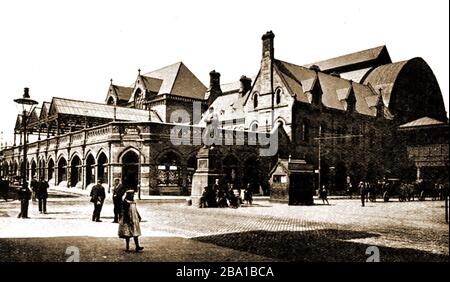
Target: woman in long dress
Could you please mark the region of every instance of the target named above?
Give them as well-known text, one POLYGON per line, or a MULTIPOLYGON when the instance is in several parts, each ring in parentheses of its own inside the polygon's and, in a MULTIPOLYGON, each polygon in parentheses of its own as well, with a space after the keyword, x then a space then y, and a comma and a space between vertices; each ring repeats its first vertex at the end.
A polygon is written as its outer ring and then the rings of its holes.
POLYGON ((135 247, 136 253, 144 249, 144 248, 139 245, 138 237, 141 236, 140 224, 141 218, 138 212, 136 207, 136 203, 134 200, 134 190, 128 190, 122 204, 122 209, 120 218, 119 223, 118 236, 125 239, 126 243, 126 251, 129 252, 129 242, 131 237, 133 237, 135 243, 136 249, 135 247))

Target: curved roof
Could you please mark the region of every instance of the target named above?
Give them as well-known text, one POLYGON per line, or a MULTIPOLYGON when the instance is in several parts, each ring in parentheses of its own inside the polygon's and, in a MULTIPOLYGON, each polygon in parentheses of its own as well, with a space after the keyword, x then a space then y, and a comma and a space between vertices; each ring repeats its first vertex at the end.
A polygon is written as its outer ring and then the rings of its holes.
POLYGON ((377 93, 381 90, 382 95, 384 104, 388 106, 393 88, 399 74, 406 64, 412 60, 403 61, 384 65, 382 65, 372 70, 363 81, 362 83, 366 85, 370 85, 377 93))

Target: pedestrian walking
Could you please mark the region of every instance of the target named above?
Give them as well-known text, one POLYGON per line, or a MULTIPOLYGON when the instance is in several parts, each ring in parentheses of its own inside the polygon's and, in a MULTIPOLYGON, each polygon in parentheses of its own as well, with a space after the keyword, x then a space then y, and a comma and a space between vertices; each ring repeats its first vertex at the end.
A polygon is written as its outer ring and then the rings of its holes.
POLYGON ((145 248, 139 245, 139 236, 141 236, 141 232, 140 225, 141 217, 138 212, 134 198, 135 190, 127 190, 125 197, 122 203, 122 207, 121 214, 119 221, 118 235, 120 239, 121 238, 125 239, 126 245, 126 251, 129 252, 129 244, 131 236, 134 240, 136 253, 137 252, 141 251, 145 248))
POLYGON ((324 205, 326 201, 327 205, 329 205, 329 203, 327 198, 328 192, 325 186, 326 185, 323 185, 320 190, 319 192, 319 196, 322 200, 324 205))
POLYGON ((251 189, 251 185, 252 184, 248 183, 246 189, 244 191, 244 201, 248 202, 247 203, 247 204, 252 205, 253 197, 252 191, 251 189))
POLYGON ((361 181, 359 184, 359 189, 361 200, 362 205, 364 208, 365 204, 366 190, 364 183, 361 181))
POLYGON ((49 185, 47 181, 42 177, 41 177, 38 183, 36 194, 36 196, 38 200, 39 211, 42 215, 42 213, 46 214, 47 212, 46 206, 47 206, 48 191, 49 185))
POLYGON ((28 211, 29 201, 31 198, 32 193, 30 189, 28 188, 28 184, 29 183, 25 182, 25 185, 22 186, 18 192, 18 197, 21 203, 21 208, 18 218, 29 218, 28 215, 28 211))
POLYGON ((120 179, 115 178, 113 189, 112 191, 113 195, 112 196, 114 208, 114 218, 113 223, 118 223, 119 217, 121 212, 122 200, 124 193, 125 193, 123 185, 120 183, 120 179))
POLYGON ((102 180, 98 180, 97 184, 96 185, 92 187, 91 194, 90 192, 91 200, 90 200, 94 205, 94 209, 92 217, 92 221, 99 222, 101 222, 100 217, 101 210, 106 196, 104 187, 102 185, 102 180))

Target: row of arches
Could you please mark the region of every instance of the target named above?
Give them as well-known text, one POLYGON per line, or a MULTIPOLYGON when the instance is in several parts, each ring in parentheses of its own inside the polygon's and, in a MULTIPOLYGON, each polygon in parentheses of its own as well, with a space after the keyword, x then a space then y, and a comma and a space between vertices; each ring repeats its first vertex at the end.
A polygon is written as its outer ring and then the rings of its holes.
MULTIPOLYGON (((127 188, 136 188, 140 185, 144 190, 149 189, 149 193, 164 194, 189 194, 192 186, 192 179, 197 167, 197 149, 184 154, 176 149, 168 148, 159 152, 154 158, 150 158, 137 149, 130 147, 109 157, 114 161, 111 162, 106 154, 102 150, 96 156, 90 152, 82 159, 79 154, 75 153, 69 158, 61 153, 57 158, 51 156, 47 159, 41 158, 37 161, 33 158, 27 165, 28 179, 33 177, 46 179, 52 185, 57 185, 65 187, 72 187, 85 188, 102 178, 104 183, 112 184, 114 178, 119 178, 127 188)), ((219 167, 221 176, 220 181, 223 185, 231 183, 242 188, 249 184, 255 192, 260 192, 259 188, 264 181, 263 167, 256 155, 249 152, 238 158, 233 150, 225 150, 220 154, 219 167)), ((20 164, 17 159, 2 163, 3 175, 9 175, 20 176, 20 164)))

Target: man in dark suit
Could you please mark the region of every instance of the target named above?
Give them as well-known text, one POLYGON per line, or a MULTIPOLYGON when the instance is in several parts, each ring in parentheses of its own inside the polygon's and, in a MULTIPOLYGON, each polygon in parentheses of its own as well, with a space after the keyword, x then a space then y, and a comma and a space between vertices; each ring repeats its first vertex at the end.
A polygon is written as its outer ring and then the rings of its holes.
POLYGON ((112 192, 113 193, 112 198, 113 198, 114 212, 114 219, 113 223, 118 223, 119 216, 121 211, 122 203, 122 198, 124 194, 125 190, 119 179, 116 178, 114 184, 112 192))
POLYGON ((102 181, 103 180, 99 179, 96 185, 92 187, 91 194, 90 192, 91 200, 91 201, 94 205, 94 209, 92 217, 92 221, 101 222, 100 217, 101 210, 106 196, 104 187, 102 185, 102 181))
POLYGON ((37 199, 38 197, 39 208, 39 212, 42 213, 46 214, 46 207, 48 195, 48 191, 49 185, 47 181, 42 177, 41 177, 39 182, 38 183, 38 187, 36 195, 37 199))
POLYGON ((24 186, 22 186, 18 192, 18 197, 21 202, 21 208, 18 218, 28 218, 28 211, 29 201, 31 198, 31 194, 32 194, 29 188, 28 187, 28 183, 26 182, 24 186))

